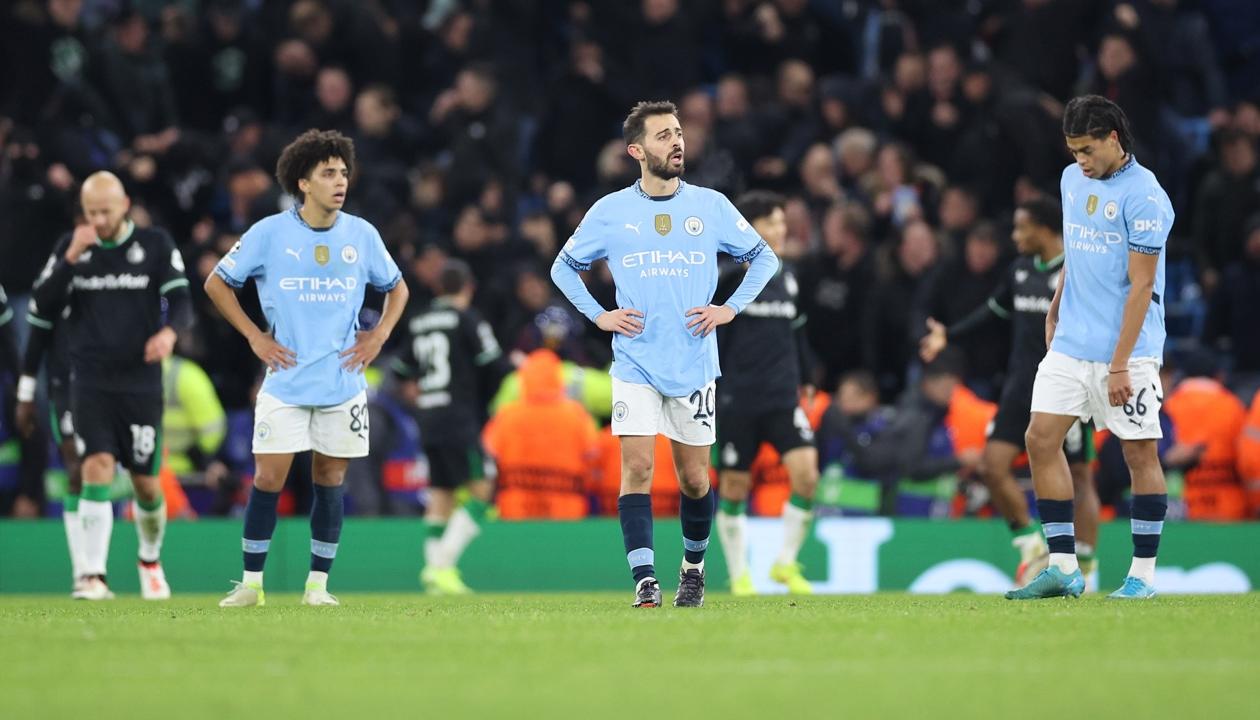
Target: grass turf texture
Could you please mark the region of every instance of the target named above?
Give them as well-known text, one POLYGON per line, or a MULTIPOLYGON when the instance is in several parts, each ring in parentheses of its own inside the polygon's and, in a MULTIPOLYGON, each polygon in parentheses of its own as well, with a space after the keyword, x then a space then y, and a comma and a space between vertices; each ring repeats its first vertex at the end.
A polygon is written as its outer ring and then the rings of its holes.
POLYGON ((98 604, 35 596, 0 597, 0 716, 11 718, 91 717, 186 718, 576 717, 1098 717, 1255 717, 1260 711, 1260 596, 1174 596, 1133 604, 1098 598, 1014 603, 990 595, 732 598, 712 593, 703 609, 631 610, 626 595, 474 596, 468 599, 388 595, 343 596, 340 608, 301 608, 295 595, 269 595, 265 608, 220 610, 211 596, 185 596, 157 605, 130 598, 98 604))

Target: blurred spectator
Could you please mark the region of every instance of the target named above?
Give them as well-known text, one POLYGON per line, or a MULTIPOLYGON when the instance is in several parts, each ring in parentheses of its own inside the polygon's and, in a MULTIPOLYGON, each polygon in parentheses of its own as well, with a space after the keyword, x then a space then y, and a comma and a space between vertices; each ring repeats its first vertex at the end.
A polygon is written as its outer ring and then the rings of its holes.
POLYGON ((544 349, 531 352, 520 369, 522 398, 502 406, 485 426, 483 441, 489 455, 494 458, 498 473, 498 491, 496 503, 503 519, 577 519, 587 516, 590 506, 587 495, 591 485, 591 474, 598 446, 598 435, 594 421, 581 404, 565 396, 560 360, 553 352, 544 349))
POLYGON ((1260 390, 1251 399, 1250 406, 1242 432, 1238 439, 1238 473, 1247 496, 1249 518, 1254 519, 1260 518, 1260 390))
POLYGON ((1204 276, 1204 283, 1209 290, 1216 286, 1222 270, 1241 257, 1244 244, 1244 223, 1260 206, 1260 165, 1257 161, 1257 151, 1254 139, 1239 131, 1230 130, 1221 133, 1217 141, 1218 167, 1205 178, 1200 188, 1194 211, 1194 243, 1204 276))
MULTIPOLYGON (((1006 269, 996 227, 987 221, 976 225, 968 234, 961 253, 935 269, 924 288, 917 316, 932 318, 947 325, 957 322, 987 301, 1004 276, 1006 269)), ((952 344, 963 352, 966 362, 965 382, 982 396, 993 399, 1000 388, 1010 344, 1010 331, 1008 323, 988 323, 984 327, 952 344)))
POLYGON ((1184 364, 1185 377, 1172 389, 1165 389, 1164 409, 1172 420, 1177 432, 1179 442, 1203 448, 1197 462, 1186 470, 1184 495, 1189 519, 1218 521, 1239 520, 1247 516, 1247 500, 1237 474, 1237 443, 1245 422, 1246 408, 1221 382, 1214 354, 1204 351, 1191 356, 1184 364))
POLYGON ((960 359, 947 351, 923 369, 920 383, 908 390, 898 403, 895 419, 871 444, 868 456, 869 468, 884 482, 880 514, 940 517, 948 512, 954 488, 951 481, 943 496, 937 485, 943 478, 961 470, 973 471, 980 461, 982 451, 974 446, 956 453, 946 420, 956 388, 961 379, 957 366, 960 359))
MULTIPOLYGON (((172 473, 181 486, 203 489, 215 497, 229 470, 217 457, 227 432, 227 417, 210 378, 200 366, 185 357, 174 355, 163 361, 164 406, 162 418, 162 444, 166 454, 163 469, 172 473)), ((203 503, 203 509, 210 509, 203 503)))
POLYGON ((1217 287, 1211 297, 1205 327, 1204 341, 1228 353, 1232 357, 1231 386, 1240 398, 1249 398, 1260 386, 1260 333, 1256 332, 1255 310, 1260 307, 1260 212, 1249 219, 1244 229, 1243 257, 1227 266, 1217 287))
POLYGON ((823 377, 815 379, 821 387, 836 387, 842 374, 863 367, 863 324, 872 290, 876 284, 874 259, 869 249, 869 218, 859 205, 832 204, 823 217, 822 248, 802 263, 799 270, 800 298, 803 313, 809 318, 806 328, 807 336, 823 367, 823 377))
POLYGON ((819 514, 838 510, 840 515, 865 516, 878 514, 882 505, 882 484, 868 456, 870 449, 880 435, 892 425, 895 418, 893 408, 879 406, 879 394, 874 375, 867 371, 854 371, 846 374, 839 384, 836 396, 823 415, 816 437, 819 454, 820 477, 818 494, 819 514))
POLYGON ((119 136, 138 153, 161 155, 167 152, 180 136, 174 96, 165 62, 153 49, 146 20, 137 10, 123 10, 111 22, 109 38, 104 44, 100 62, 101 87, 108 100, 119 136))
POLYGON ((936 264, 940 254, 939 242, 932 228, 923 220, 914 220, 905 226, 896 245, 882 257, 876 280, 866 307, 862 323, 862 340, 863 366, 876 372, 882 401, 891 401, 900 395, 905 386, 906 373, 915 355, 914 344, 921 332, 922 323, 913 324, 915 299, 924 287, 931 267, 936 264))

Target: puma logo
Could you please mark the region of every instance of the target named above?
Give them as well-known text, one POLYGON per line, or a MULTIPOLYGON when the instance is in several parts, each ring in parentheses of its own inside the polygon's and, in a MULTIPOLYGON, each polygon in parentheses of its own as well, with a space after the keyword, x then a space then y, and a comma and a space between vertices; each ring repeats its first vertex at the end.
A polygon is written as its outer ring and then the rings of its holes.
POLYGON ((705 427, 711 430, 712 429, 712 425, 706 420, 700 420, 700 423, 705 427))
POLYGON ((1142 426, 1142 423, 1138 421, 1128 417, 1128 421, 1133 424, 1139 428, 1143 427, 1142 426))
POLYGON ((626 223, 624 227, 627 229, 632 230, 637 234, 635 235, 640 235, 640 227, 642 222, 635 224, 626 223))
POLYGON ((296 260, 300 261, 300 249, 286 248, 285 251, 287 254, 291 254, 296 260))

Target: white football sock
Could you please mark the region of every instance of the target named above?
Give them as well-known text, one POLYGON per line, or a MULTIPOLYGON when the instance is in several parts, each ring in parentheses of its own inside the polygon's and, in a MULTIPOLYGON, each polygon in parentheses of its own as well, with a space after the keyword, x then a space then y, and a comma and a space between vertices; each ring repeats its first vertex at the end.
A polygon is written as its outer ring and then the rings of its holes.
POLYGON ((1142 580, 1149 584, 1154 584, 1154 580, 1156 560, 1155 557, 1144 558, 1134 557, 1132 561, 1128 575, 1142 580))
POLYGON ((806 538, 813 515, 812 510, 805 510, 789 502, 784 505, 782 513, 783 531, 783 546, 777 560, 778 564, 788 564, 796 562, 801 548, 806 538))
POLYGON ((242 584, 249 585, 256 585, 261 587, 263 583, 263 571, 243 571, 242 584))
POLYGON ((1049 554, 1049 565, 1058 569, 1065 574, 1070 574, 1077 571, 1079 568, 1077 557, 1074 553, 1052 553, 1049 554))
POLYGON ((327 586, 328 574, 327 572, 317 571, 312 570, 308 574, 306 585, 308 589, 313 585, 319 589, 326 590, 327 586))
POLYGON ((699 570, 703 573, 705 564, 703 559, 698 563, 691 563, 684 558, 682 562, 681 567, 684 572, 690 570, 699 570))
POLYGON ((166 505, 164 499, 158 507, 152 510, 144 510, 138 502, 133 503, 133 507, 137 533, 139 541, 138 556, 142 562, 159 562, 162 543, 166 526, 166 505))
POLYGON ((734 515, 719 510, 716 514, 716 526, 726 562, 729 576, 732 580, 741 576, 747 571, 747 554, 746 539, 747 517, 745 513, 734 515))
POLYGON ((83 573, 87 575, 105 575, 113 523, 113 508, 110 502, 95 501, 81 498, 79 509, 80 524, 82 533, 81 542, 83 561, 83 573))
POLYGON ((78 580, 83 574, 82 531, 81 520, 78 510, 73 512, 63 511, 63 522, 65 530, 69 555, 71 562, 73 579, 78 580))
POLYGON ((438 566, 443 568, 455 566, 468 546, 481 532, 480 528, 469 512, 461 506, 451 516, 438 548, 438 566))

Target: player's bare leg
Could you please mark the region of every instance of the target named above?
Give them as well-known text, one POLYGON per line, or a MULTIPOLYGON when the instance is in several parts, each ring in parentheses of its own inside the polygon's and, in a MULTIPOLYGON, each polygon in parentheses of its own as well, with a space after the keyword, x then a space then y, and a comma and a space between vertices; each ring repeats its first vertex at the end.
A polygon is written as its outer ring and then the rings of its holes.
POLYGON ((79 513, 84 566, 83 571, 87 579, 74 597, 81 599, 97 600, 112 599, 113 595, 106 584, 106 568, 114 518, 110 492, 115 470, 115 457, 109 453, 95 453, 84 458, 82 465, 83 483, 83 495, 79 505, 79 513))
POLYGON ((812 594, 812 587, 802 574, 798 556, 812 523, 814 499, 818 482, 818 462, 816 449, 810 445, 793 449, 784 454, 782 462, 788 473, 792 496, 783 508, 783 545, 776 561, 771 570, 771 579, 787 586, 791 594, 812 594))
POLYGON ((699 607, 703 605, 704 595, 704 557, 710 537, 715 507, 709 472, 710 445, 689 445, 672 440, 673 456, 681 493, 680 510, 684 548, 684 556, 680 572, 680 583, 673 605, 680 607, 699 607))
POLYGON ((736 596, 750 596, 756 594, 748 567, 747 528, 746 508, 751 486, 751 474, 746 471, 725 469, 719 472, 719 507, 716 517, 716 525, 728 571, 732 594, 736 596))
POLYGON ((1096 554, 1098 543, 1100 504, 1089 463, 1070 463, 1069 467, 1074 490, 1074 517, 1077 541, 1077 557, 1083 575, 1086 579, 1088 590, 1096 590, 1098 565, 1096 554))
POLYGON ((1005 520, 1013 533, 1012 544, 1020 553, 1020 560, 1015 575, 1016 585, 1022 585, 1045 568, 1048 561, 1048 551, 1039 527, 1032 522, 1025 493, 1016 480, 1011 468, 1021 449, 1016 445, 1002 440, 990 439, 985 445, 978 473, 989 491, 994 506, 1005 520))
POLYGON ((272 536, 277 522, 277 505, 293 460, 293 453, 255 453, 256 470, 253 485, 246 509, 242 539, 244 570, 242 579, 230 593, 219 603, 220 607, 262 606, 266 603, 263 588, 263 571, 272 536))
POLYGON ((154 475, 133 475, 133 486, 135 494, 133 509, 138 539, 138 570, 142 597, 147 600, 160 600, 169 599, 171 592, 160 563, 160 554, 166 526, 166 507, 159 478, 154 475))
POLYGON ((661 592, 654 565, 653 528, 651 494, 656 436, 624 436, 619 437, 621 448, 621 478, 618 511, 626 555, 636 586, 634 607, 654 608, 661 606, 661 592))
POLYGON ((303 604, 313 606, 337 606, 340 602, 327 591, 328 575, 336 555, 344 514, 344 478, 350 459, 328 456, 318 452, 312 452, 312 474, 314 498, 310 517, 311 539, 310 570, 304 588, 303 604))
POLYGON ((1026 435, 1026 440, 1040 516, 1050 552, 1048 567, 1023 587, 1006 594, 1007 599, 1032 599, 1062 596, 1079 596, 1085 585, 1076 560, 1072 481, 1062 443, 1076 417, 1033 412, 1026 435))
POLYGON ((1167 485, 1159 459, 1156 439, 1122 440, 1122 447, 1132 480, 1132 497, 1131 520, 1134 554, 1131 566, 1123 586, 1108 597, 1116 599, 1147 599, 1155 596, 1154 577, 1157 551, 1167 508, 1167 485))

